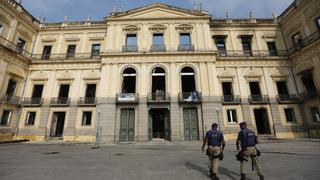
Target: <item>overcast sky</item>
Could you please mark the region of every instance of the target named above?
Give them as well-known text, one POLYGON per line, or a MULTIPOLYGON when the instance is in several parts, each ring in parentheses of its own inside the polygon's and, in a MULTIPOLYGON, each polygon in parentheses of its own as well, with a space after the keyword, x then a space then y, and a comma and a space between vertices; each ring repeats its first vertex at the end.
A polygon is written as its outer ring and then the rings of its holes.
POLYGON ((36 17, 45 17, 47 22, 58 22, 63 21, 64 17, 68 16, 70 21, 81 20, 85 20, 89 15, 95 20, 101 20, 111 12, 116 7, 120 7, 124 10, 128 10, 149 4, 156 3, 162 3, 188 9, 192 9, 202 3, 205 10, 206 10, 215 17, 221 18, 225 16, 226 11, 230 12, 230 17, 237 18, 244 18, 249 17, 249 12, 253 11, 255 17, 272 17, 272 12, 278 15, 290 5, 294 0, 22 0, 22 4, 30 13, 36 17))

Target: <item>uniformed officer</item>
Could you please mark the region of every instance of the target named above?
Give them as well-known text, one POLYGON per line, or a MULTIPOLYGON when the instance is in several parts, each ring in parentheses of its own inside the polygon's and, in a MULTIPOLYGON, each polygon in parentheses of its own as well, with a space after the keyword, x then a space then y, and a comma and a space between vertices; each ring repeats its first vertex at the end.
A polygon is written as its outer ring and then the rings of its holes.
POLYGON ((240 156, 241 165, 240 169, 241 173, 241 180, 246 180, 247 168, 247 166, 249 158, 251 158, 253 166, 256 170, 256 171, 260 178, 260 180, 264 180, 264 173, 257 157, 258 152, 255 146, 259 143, 258 139, 254 132, 247 128, 247 124, 245 122, 241 122, 240 125, 240 132, 238 133, 238 137, 236 143, 236 144, 238 152, 241 144, 241 150, 238 155, 239 156, 240 156))
POLYGON ((223 133, 217 130, 218 125, 216 124, 218 123, 213 123, 211 127, 213 129, 206 133, 205 139, 204 139, 202 147, 202 151, 204 151, 205 146, 208 145, 208 153, 210 164, 211 170, 210 168, 210 173, 212 176, 212 180, 219 180, 218 176, 217 175, 218 173, 219 159, 223 158, 222 157, 222 153, 225 147, 225 143, 223 133), (222 145, 222 149, 221 147, 222 145))

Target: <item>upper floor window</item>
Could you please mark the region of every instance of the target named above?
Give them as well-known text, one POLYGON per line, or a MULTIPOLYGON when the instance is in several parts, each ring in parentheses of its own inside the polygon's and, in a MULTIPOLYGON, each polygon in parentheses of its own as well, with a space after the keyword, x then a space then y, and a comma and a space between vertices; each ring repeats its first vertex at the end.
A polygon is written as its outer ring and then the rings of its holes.
POLYGON ((52 48, 52 46, 44 46, 43 50, 42 57, 43 60, 50 59, 51 52, 52 48))
POLYGON ((34 104, 39 104, 41 101, 43 91, 44 85, 42 84, 37 84, 35 85, 34 85, 32 94, 31 99, 31 103, 34 104))
POLYGON ((294 113, 294 109, 292 108, 286 108, 285 110, 285 114, 287 122, 296 122, 294 113))
POLYGON ((320 122, 320 113, 318 107, 313 107, 309 110, 311 110, 312 117, 314 122, 320 122))
POLYGON ((76 45, 68 45, 66 58, 68 59, 69 58, 74 58, 75 56, 76 49, 76 45))
POLYGON ((91 125, 92 116, 92 112, 90 111, 84 111, 83 113, 82 120, 82 124, 83 126, 87 126, 91 125))
POLYGON ((20 38, 19 38, 17 42, 17 51, 20 55, 21 54, 24 52, 24 49, 26 45, 26 41, 20 38))
POLYGON ((163 33, 154 33, 153 36, 152 42, 151 51, 165 51, 164 38, 163 33))
POLYGON ((298 49, 303 47, 302 36, 301 38, 300 32, 297 33, 292 36, 292 41, 295 48, 299 48, 298 49))
POLYGON ((15 91, 17 84, 17 82, 15 80, 11 79, 8 81, 7 91, 6 89, 6 95, 10 96, 14 96, 15 91))
POLYGON ((215 43, 218 50, 220 56, 226 56, 226 50, 225 41, 225 37, 219 36, 220 37, 215 37, 215 43))
POLYGON ((128 68, 123 71, 123 76, 122 89, 122 93, 136 93, 136 70, 132 68, 128 68))
MULTIPOLYGON (((319 16, 316 20, 316 23, 319 30, 320 30, 320 18, 319 16)), ((1 30, 0 32, 1 34, 1 30)))
POLYGON ((124 47, 123 51, 126 52, 136 52, 138 51, 137 40, 137 34, 133 33, 134 34, 127 34, 126 37, 126 45, 124 47))
POLYGON ((270 57, 271 56, 277 56, 278 54, 277 53, 277 49, 275 43, 276 42, 267 42, 268 49, 270 57))
POLYGON ((286 81, 277 81, 276 83, 279 96, 280 95, 288 95, 289 94, 288 91, 286 83, 286 81))
POLYGON ((9 125, 12 113, 12 111, 8 110, 4 110, 2 114, 0 125, 9 125))
POLYGON ((27 115, 25 123, 25 125, 34 125, 35 122, 36 112, 28 112, 27 115))
POLYGON ((245 56, 252 56, 252 50, 251 45, 252 37, 250 36, 242 36, 241 39, 243 50, 245 56))
POLYGON ((95 57, 99 56, 100 52, 101 45, 99 44, 93 44, 92 47, 91 53, 91 57, 95 57))
POLYGON ((193 47, 191 43, 191 38, 190 33, 180 33, 179 47, 178 50, 181 51, 192 51, 193 49, 193 47))
POLYGON ((0 24, 0 35, 1 35, 3 30, 3 26, 0 24))
POLYGON ((237 117, 236 110, 234 109, 228 109, 227 112, 228 119, 228 123, 237 123, 237 117))
POLYGON ((316 87, 314 83, 313 77, 313 73, 309 72, 310 73, 306 73, 302 75, 301 80, 304 86, 307 93, 311 95, 311 94, 315 94, 316 92, 316 87))

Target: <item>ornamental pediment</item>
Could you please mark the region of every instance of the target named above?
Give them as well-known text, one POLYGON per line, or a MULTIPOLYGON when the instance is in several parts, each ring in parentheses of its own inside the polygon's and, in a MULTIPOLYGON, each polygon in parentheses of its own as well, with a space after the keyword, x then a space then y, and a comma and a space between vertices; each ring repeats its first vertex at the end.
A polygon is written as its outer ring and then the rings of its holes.
POLYGON ((122 20, 129 19, 154 19, 173 18, 171 19, 178 18, 198 18, 205 17, 203 18, 209 17, 207 14, 196 11, 179 8, 167 5, 161 4, 153 4, 151 5, 142 7, 124 12, 116 12, 111 15, 111 16, 107 17, 108 20, 119 20, 124 19, 122 20))

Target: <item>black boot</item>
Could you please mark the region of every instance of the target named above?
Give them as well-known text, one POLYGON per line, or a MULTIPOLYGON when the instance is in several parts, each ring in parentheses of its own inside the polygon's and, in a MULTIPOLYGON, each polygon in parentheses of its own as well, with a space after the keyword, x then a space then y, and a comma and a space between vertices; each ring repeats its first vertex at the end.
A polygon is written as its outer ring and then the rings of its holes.
POLYGON ((219 180, 219 177, 215 174, 213 174, 212 179, 213 180, 219 180))
POLYGON ((260 179, 260 180, 264 180, 264 176, 263 175, 259 175, 260 179))
POLYGON ((239 180, 246 180, 246 174, 241 174, 241 179, 239 180))

